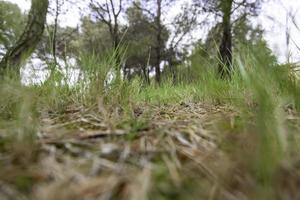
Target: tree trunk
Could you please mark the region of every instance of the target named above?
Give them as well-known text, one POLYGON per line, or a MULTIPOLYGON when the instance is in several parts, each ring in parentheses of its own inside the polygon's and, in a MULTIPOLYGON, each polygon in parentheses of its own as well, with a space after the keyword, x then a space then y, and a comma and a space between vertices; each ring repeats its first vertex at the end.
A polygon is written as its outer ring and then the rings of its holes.
POLYGON ((25 29, 20 37, 12 48, 7 51, 0 63, 0 73, 2 77, 6 71, 10 71, 15 72, 19 77, 20 73, 20 69, 21 65, 25 62, 27 58, 31 56, 42 36, 44 29, 44 25, 45 25, 48 6, 49 3, 48 0, 32 0, 31 8, 28 16, 28 20, 25 29))
POLYGON ((231 18, 232 0, 226 2, 226 5, 223 5, 223 14, 222 29, 223 33, 220 46, 219 48, 220 58, 221 63, 219 65, 219 69, 218 69, 220 77, 223 78, 230 78, 232 71, 232 42, 231 23, 231 18))
POLYGON ((175 86, 177 79, 177 65, 178 63, 174 60, 176 59, 175 56, 175 52, 173 48, 171 47, 168 52, 169 53, 168 58, 169 71, 171 75, 172 78, 172 82, 175 86))
POLYGON ((113 41, 113 48, 116 58, 115 56, 116 62, 116 64, 119 65, 121 64, 121 54, 120 43, 119 34, 118 30, 115 30, 113 36, 112 35, 113 41))
POLYGON ((115 22, 113 30, 113 44, 114 50, 117 50, 119 47, 120 40, 119 37, 119 26, 117 18, 115 16, 114 24, 115 22))
POLYGON ((161 0, 157 0, 157 8, 156 25, 157 32, 156 39, 156 53, 155 70, 155 79, 157 84, 160 84, 161 80, 161 73, 160 69, 161 57, 161 44, 162 40, 161 36, 162 32, 161 19, 161 0))
POLYGON ((54 24, 52 39, 52 52, 54 64, 55 69, 57 65, 57 58, 56 54, 57 42, 56 40, 57 36, 58 20, 59 14, 60 14, 59 11, 60 9, 59 2, 60 1, 56 0, 56 6, 55 15, 54 24))
POLYGON ((145 66, 141 66, 143 75, 142 79, 143 78, 145 83, 148 85, 150 85, 150 81, 149 72, 147 65, 145 66))

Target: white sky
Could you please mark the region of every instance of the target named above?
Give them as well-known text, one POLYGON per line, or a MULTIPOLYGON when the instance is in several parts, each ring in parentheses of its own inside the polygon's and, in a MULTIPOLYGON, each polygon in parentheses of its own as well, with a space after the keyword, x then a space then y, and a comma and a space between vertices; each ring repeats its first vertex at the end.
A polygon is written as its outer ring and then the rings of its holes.
MULTIPOLYGON (((297 46, 300 46, 300 31, 296 27, 289 19, 287 24, 287 13, 291 12, 295 15, 297 22, 300 28, 300 0, 270 0, 269 3, 264 4, 263 9, 257 21, 259 23, 260 23, 265 30, 265 37, 270 47, 273 51, 278 57, 281 62, 286 61, 287 53, 288 51, 293 62, 300 61, 300 49, 298 50, 297 46), (287 50, 286 41, 286 27, 289 27, 291 40, 292 40, 290 45, 289 50, 287 50)), ((80 15, 78 10, 74 8, 70 8, 66 15, 60 17, 60 24, 64 26, 77 26, 80 18, 80 15)), ((25 11, 30 9, 30 0, 6 0, 18 4, 21 9, 25 11)), ((48 18, 48 22, 51 22, 51 18, 48 18)))

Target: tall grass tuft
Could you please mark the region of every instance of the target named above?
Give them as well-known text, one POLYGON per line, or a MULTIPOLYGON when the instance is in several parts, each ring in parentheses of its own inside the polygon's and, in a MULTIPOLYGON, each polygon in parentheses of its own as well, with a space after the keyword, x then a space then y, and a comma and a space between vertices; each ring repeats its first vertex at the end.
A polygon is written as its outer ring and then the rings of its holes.
POLYGON ((37 130, 39 125, 39 115, 37 107, 37 93, 31 88, 24 87, 14 80, 6 80, 0 83, 0 96, 2 97, 0 101, 0 126, 1 148, 3 152, 10 153, 11 157, 10 158, 12 162, 20 163, 25 165, 29 163, 34 161, 37 157, 37 147, 38 145, 36 141, 37 134, 37 130))
MULTIPOLYGON (((274 198, 273 183, 275 174, 279 167, 284 155, 287 143, 286 138, 286 128, 284 124, 285 120, 284 108, 283 101, 285 97, 283 92, 282 94, 282 82, 277 75, 278 66, 274 66, 272 63, 264 62, 256 57, 256 55, 250 54, 242 59, 238 58, 238 66, 242 77, 246 85, 247 89, 252 95, 253 104, 247 108, 252 116, 247 117, 248 119, 252 119, 254 123, 251 129, 249 130, 254 132, 251 137, 255 137, 256 147, 253 163, 253 169, 254 177, 256 177, 258 190, 260 199, 267 199, 274 198)), ((288 80, 287 76, 281 80, 288 80)))

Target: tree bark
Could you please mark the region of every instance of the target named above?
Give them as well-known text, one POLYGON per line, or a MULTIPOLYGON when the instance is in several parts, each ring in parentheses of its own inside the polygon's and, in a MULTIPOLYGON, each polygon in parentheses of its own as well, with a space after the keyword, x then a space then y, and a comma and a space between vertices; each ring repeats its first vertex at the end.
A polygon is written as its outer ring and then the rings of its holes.
POLYGON ((231 23, 231 13, 232 5, 233 1, 231 0, 227 2, 226 1, 226 5, 223 5, 223 11, 222 30, 223 34, 222 36, 221 43, 219 49, 220 58, 221 64, 220 62, 218 71, 221 78, 230 78, 232 71, 232 42, 231 23))
POLYGON ((147 65, 145 66, 140 67, 142 68, 143 77, 142 75, 142 79, 143 78, 145 83, 148 85, 150 85, 150 82, 149 71, 147 67, 147 65))
POLYGON ((13 47, 7 51, 0 63, 0 75, 3 76, 7 71, 11 71, 15 73, 20 77, 20 69, 21 65, 25 62, 27 58, 31 56, 41 38, 43 33, 46 20, 47 11, 49 2, 46 0, 31 0, 31 8, 29 13, 28 18, 27 24, 23 32, 13 47))
POLYGON ((55 68, 57 65, 57 58, 56 53, 57 43, 56 39, 57 41, 57 33, 58 23, 58 19, 60 12, 60 7, 59 2, 60 1, 56 0, 56 6, 55 13, 54 26, 52 36, 52 52, 54 64, 55 68))
POLYGON ((160 69, 161 57, 161 50, 162 34, 161 17, 161 0, 157 0, 157 6, 156 23, 157 34, 156 37, 156 53, 155 70, 155 79, 157 84, 160 84, 161 80, 161 73, 160 69))

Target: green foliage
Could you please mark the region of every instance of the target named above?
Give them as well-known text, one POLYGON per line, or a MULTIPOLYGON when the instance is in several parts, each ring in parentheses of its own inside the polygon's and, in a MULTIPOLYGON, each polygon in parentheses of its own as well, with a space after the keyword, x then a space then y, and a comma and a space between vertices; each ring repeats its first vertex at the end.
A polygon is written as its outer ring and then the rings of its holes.
POLYGON ((26 17, 21 11, 19 7, 15 4, 5 1, 0 1, 0 47, 2 51, 2 47, 5 51, 9 48, 14 44, 20 35, 24 28, 24 19, 26 19, 26 17))
MULTIPOLYGON (((155 66, 156 57, 157 57, 155 49, 157 45, 156 38, 157 31, 154 19, 149 18, 144 12, 133 5, 126 10, 126 16, 128 23, 127 27, 125 27, 123 42, 127 46, 126 57, 126 74, 129 79, 138 76, 147 79, 147 77, 151 67, 155 66)), ((162 25, 161 48, 163 57, 165 57, 166 52, 166 45, 170 34, 166 27, 167 26, 162 25)))
MULTIPOLYGON (((78 45, 82 44, 81 43, 81 39, 79 35, 78 31, 76 28, 68 27, 62 27, 58 26, 57 28, 56 43, 56 56, 64 61, 66 61, 68 58, 77 56, 79 54, 78 49, 83 47, 78 45)), ((39 58, 49 63, 53 62, 53 58, 49 57, 52 56, 53 35, 54 25, 48 25, 45 30, 42 38, 36 49, 36 53, 39 58)))
MULTIPOLYGON (((110 36, 109 31, 104 23, 100 22, 93 22, 89 17, 85 17, 81 19, 81 26, 82 32, 79 37, 79 38, 74 45, 78 50, 84 48, 87 54, 88 53, 92 54, 103 55, 110 51, 112 47, 112 42, 110 36)), ((82 51, 77 52, 80 54, 81 52, 82 51)))

